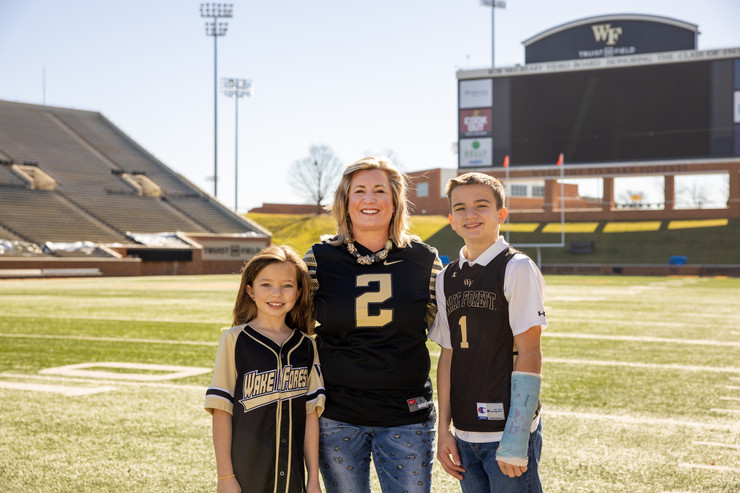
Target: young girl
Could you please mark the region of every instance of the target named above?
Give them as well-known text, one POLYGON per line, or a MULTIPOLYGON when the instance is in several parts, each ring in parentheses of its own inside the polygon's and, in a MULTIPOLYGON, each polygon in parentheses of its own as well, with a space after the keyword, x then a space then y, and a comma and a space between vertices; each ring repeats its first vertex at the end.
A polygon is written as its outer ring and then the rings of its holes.
POLYGON ((244 266, 233 312, 233 326, 222 334, 219 342, 212 381, 206 393, 205 409, 212 414, 213 438, 217 465, 218 493, 245 491, 267 493, 320 492, 318 464, 318 417, 323 410, 325 398, 323 383, 315 342, 308 336, 313 326, 310 281, 305 262, 288 246, 270 246, 259 253, 244 266), (304 478, 304 459, 309 478, 304 478))

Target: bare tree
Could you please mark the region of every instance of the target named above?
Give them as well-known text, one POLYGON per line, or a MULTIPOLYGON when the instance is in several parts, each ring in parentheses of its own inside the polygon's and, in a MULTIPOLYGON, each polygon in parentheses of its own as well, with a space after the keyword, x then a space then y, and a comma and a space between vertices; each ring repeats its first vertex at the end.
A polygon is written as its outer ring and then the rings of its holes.
POLYGON ((705 184, 693 180, 687 184, 685 183, 678 187, 677 194, 682 202, 689 208, 702 209, 709 200, 710 192, 705 184))
POLYGON ((311 202, 316 204, 316 215, 321 214, 323 202, 332 192, 342 171, 343 164, 330 147, 323 145, 312 145, 309 149, 309 155, 294 162, 290 169, 289 183, 292 189, 299 195, 311 202))
POLYGON ((627 207, 641 207, 643 199, 645 195, 643 191, 632 189, 624 189, 618 194, 617 201, 620 204, 627 207))

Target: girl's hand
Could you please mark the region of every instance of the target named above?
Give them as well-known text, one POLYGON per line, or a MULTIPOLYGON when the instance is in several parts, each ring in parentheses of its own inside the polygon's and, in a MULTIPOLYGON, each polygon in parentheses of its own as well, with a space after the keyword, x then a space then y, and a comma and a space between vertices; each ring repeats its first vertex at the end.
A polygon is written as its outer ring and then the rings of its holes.
POLYGON ((218 480, 217 493, 241 493, 241 489, 239 484, 235 477, 231 477, 218 480))
POLYGON ((306 493, 320 493, 322 492, 318 478, 312 478, 314 479, 309 479, 307 484, 306 487, 306 493))

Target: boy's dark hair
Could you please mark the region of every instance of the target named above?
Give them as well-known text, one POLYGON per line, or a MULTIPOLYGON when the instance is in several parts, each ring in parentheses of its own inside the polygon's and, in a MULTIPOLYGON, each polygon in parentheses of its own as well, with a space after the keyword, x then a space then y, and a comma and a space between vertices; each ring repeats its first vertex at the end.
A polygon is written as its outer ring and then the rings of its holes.
POLYGON ((448 204, 451 211, 451 191, 460 186, 478 184, 486 186, 492 189, 498 210, 504 207, 505 201, 505 189, 502 183, 496 178, 486 174, 478 172, 469 172, 458 176, 449 180, 446 186, 445 191, 448 200, 448 204))

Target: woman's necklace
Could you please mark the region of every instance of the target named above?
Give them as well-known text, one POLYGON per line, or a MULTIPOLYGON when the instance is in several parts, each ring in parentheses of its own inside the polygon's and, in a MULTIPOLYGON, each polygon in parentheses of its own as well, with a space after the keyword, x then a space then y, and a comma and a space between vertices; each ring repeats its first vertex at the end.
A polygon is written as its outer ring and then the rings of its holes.
POLYGON ((392 242, 389 238, 385 243, 383 249, 370 255, 360 256, 354 243, 354 239, 350 237, 347 241, 347 249, 349 253, 355 257, 358 264, 365 265, 370 265, 376 262, 385 260, 392 246, 392 242))

